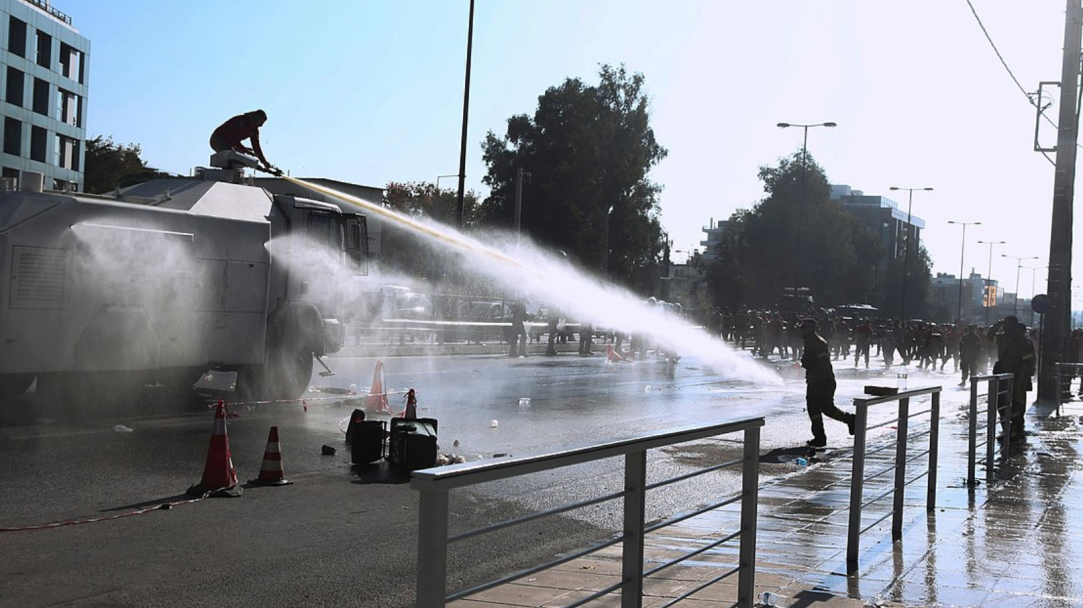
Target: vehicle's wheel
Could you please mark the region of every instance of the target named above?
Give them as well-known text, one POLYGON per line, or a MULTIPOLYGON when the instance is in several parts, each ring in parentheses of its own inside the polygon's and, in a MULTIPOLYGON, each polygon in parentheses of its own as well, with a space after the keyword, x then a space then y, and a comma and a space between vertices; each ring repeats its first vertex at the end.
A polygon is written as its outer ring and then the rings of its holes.
POLYGON ((92 419, 97 414, 120 415, 138 415, 144 412, 143 390, 148 376, 142 372, 85 372, 44 374, 39 377, 38 388, 38 398, 44 408, 52 413, 53 417, 69 416, 74 420, 92 419))
POLYGON ((28 390, 35 378, 35 374, 0 374, 0 402, 6 403, 19 397, 28 390))
POLYGON ((187 367, 183 368, 171 368, 158 371, 154 377, 154 385, 151 391, 155 399, 159 399, 166 403, 176 406, 188 407, 203 403, 203 399, 195 390, 194 384, 202 377, 205 370, 201 367, 187 367))
POLYGON ((311 378, 313 369, 313 357, 312 352, 284 345, 272 349, 268 354, 265 365, 245 366, 238 371, 237 390, 242 400, 247 401, 282 400, 295 399, 303 395, 311 378))

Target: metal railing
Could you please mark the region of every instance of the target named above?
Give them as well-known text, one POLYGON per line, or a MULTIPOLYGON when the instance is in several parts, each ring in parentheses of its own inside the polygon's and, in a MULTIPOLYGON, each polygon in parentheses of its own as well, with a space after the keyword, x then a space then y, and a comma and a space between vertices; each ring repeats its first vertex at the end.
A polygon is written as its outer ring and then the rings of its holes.
POLYGON ((663 431, 567 450, 483 463, 469 463, 415 471, 410 485, 419 492, 417 607, 432 608, 545 570, 618 544, 622 544, 622 580, 566 606, 578 606, 619 590, 622 608, 638 608, 642 606, 644 578, 735 539, 739 541, 739 566, 698 585, 667 605, 675 603, 735 573, 738 579, 738 606, 750 608, 754 605, 756 521, 758 502, 758 472, 760 431, 765 419, 756 417, 709 425, 663 431), (620 535, 587 548, 499 579, 447 594, 447 553, 449 544, 528 522, 617 499, 623 499, 623 529, 620 535), (624 490, 449 536, 449 490, 620 456, 624 457, 624 490), (645 534, 740 501, 740 530, 644 573, 645 534), (739 495, 645 526, 646 491, 737 465, 742 469, 742 489, 739 495), (646 480, 647 450, 743 431, 743 457, 649 484, 646 480))
MULTIPOLYGON (((1068 363, 1058 362, 1054 364, 1056 381, 1055 385, 1056 397, 1056 413, 1059 417, 1062 403, 1064 403, 1066 392, 1070 397, 1071 380, 1078 376, 1083 375, 1083 363, 1068 363), (1065 391, 1064 384, 1064 380, 1067 380, 1068 387, 1065 391)), ((1083 385, 1081 385, 1080 394, 1083 395, 1083 385)))
MULTIPOLYGON (((855 564, 858 560, 860 535, 878 524, 888 517, 892 516, 892 539, 898 541, 901 537, 905 487, 924 477, 928 476, 927 499, 926 509, 930 511, 935 509, 936 493, 937 454, 940 410, 940 393, 943 387, 928 387, 900 392, 894 395, 869 398, 855 398, 856 415, 854 440, 847 548, 847 561, 855 564), (896 455, 892 465, 869 476, 865 476, 866 448, 867 431, 893 424, 897 424, 896 455), (862 529, 862 512, 865 507, 893 494, 893 506, 891 511, 862 529), (893 488, 869 500, 864 500, 864 483, 891 471, 895 472, 893 488), (898 402, 898 417, 893 419, 868 427, 868 407, 891 402, 898 402), (930 430, 909 436, 909 419, 926 413, 930 414, 930 430), (921 453, 908 458, 908 441, 926 434, 929 436, 929 448, 921 453), (928 454, 928 467, 926 471, 911 479, 906 478, 908 463, 928 454), (911 414, 909 406, 910 399, 924 395, 932 395, 930 409, 911 414)), ((888 445, 871 453, 886 449, 888 445)))
MULTIPOLYGON (((1002 373, 989 375, 971 376, 970 397, 968 415, 968 455, 967 482, 968 486, 974 486, 976 482, 977 449, 984 446, 986 450, 985 464, 986 468, 986 484, 992 483, 994 475, 994 458, 996 423, 1001 412, 1006 412, 1003 416, 1006 426, 1004 432, 1007 437, 1011 437, 1011 422, 1010 407, 1013 390, 1013 373, 1002 373), (986 420, 983 425, 978 425, 978 414, 979 386, 980 382, 987 382, 987 410, 986 420), (985 430, 985 440, 980 444, 977 440, 978 430, 985 430)), ((1010 448, 1010 441, 1002 441, 1001 446, 1002 458, 1006 458, 1010 448)))

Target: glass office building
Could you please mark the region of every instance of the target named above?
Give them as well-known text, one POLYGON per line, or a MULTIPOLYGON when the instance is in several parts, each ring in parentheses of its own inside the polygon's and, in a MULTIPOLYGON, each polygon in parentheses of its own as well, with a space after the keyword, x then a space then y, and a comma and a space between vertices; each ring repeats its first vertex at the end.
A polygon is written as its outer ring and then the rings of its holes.
POLYGON ((45 188, 83 190, 83 185, 90 42, 73 27, 71 18, 51 5, 48 0, 0 0, 0 94, 2 98, 2 147, 0 151, 0 169, 4 178, 17 178, 22 170, 43 173, 45 188))

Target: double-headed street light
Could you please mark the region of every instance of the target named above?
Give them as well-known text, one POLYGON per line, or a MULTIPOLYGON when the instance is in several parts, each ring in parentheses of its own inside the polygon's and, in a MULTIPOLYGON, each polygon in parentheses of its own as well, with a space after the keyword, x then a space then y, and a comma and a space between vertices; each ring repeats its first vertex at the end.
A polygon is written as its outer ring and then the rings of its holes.
POLYGON ((908 281, 908 263, 909 251, 911 247, 911 237, 914 232, 911 222, 912 218, 912 200, 914 191, 932 191, 933 187, 909 188, 892 186, 888 190, 895 191, 900 191, 904 190, 909 192, 906 234, 906 248, 904 251, 904 268, 902 284, 902 294, 900 306, 900 320, 905 321, 906 294, 908 281))
POLYGON ((1022 265, 1022 261, 1027 260, 1035 260, 1040 258, 1038 256, 1024 257, 1020 257, 1002 254, 1003 257, 1017 260, 1017 266, 1016 289, 1013 316, 1018 316, 1019 282, 1019 276, 1022 265))
POLYGON ((802 150, 801 175, 798 208, 798 223, 794 259, 793 282, 792 287, 796 288, 799 280, 799 268, 802 250, 803 216, 803 207, 805 176, 807 161, 807 136, 809 127, 823 127, 834 128, 838 124, 830 121, 816 124, 800 124, 781 122, 776 125, 780 128, 799 127, 804 131, 802 150))
MULTIPOLYGON (((977 243, 982 244, 988 244, 990 249, 989 256, 988 276, 986 278, 987 289, 992 287, 991 271, 993 247, 1000 244, 1005 244, 1007 241, 992 241, 994 242, 978 240, 977 243)), ((983 304, 985 304, 985 326, 989 326, 989 313, 991 306, 989 301, 988 292, 985 292, 983 300, 983 304)))
POLYGON ((962 323, 962 318, 963 279, 965 248, 965 234, 967 225, 980 225, 981 221, 975 222, 958 222, 949 220, 948 224, 962 225, 962 243, 960 263, 959 285, 958 296, 958 306, 956 323, 962 323))

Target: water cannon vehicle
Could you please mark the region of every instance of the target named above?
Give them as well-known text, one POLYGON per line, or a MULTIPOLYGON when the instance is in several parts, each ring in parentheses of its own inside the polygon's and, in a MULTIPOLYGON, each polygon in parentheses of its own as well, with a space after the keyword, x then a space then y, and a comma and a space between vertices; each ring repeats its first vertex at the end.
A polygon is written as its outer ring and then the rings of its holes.
POLYGON ((155 179, 105 196, 42 189, 42 174, 23 173, 19 189, 6 182, 0 199, 0 403, 10 402, 28 389, 36 378, 39 397, 62 400, 104 399, 106 391, 157 384, 189 390, 206 370, 236 371, 238 396, 245 400, 293 399, 305 392, 313 370, 313 358, 336 352, 343 344, 344 296, 334 288, 348 277, 367 274, 367 219, 351 207, 270 192, 249 184, 244 172, 247 157, 228 151, 213 155, 209 167, 197 169, 193 177, 155 179))

